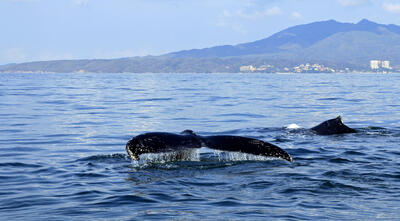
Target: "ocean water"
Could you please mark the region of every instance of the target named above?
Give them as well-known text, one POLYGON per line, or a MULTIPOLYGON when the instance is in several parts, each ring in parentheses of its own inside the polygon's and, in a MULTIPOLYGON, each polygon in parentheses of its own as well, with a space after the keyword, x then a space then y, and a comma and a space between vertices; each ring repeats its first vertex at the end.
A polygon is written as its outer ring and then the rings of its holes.
POLYGON ((131 220, 171 219, 186 220, 241 220, 245 219, 260 220, 275 218, 291 220, 306 219, 400 219, 400 74, 294 74, 290 75, 268 74, 9 74, 0 74, 0 220, 131 220), (232 153, 217 152, 204 148, 189 154, 186 161, 173 161, 166 155, 147 155, 139 162, 131 161, 125 151, 125 144, 131 137, 145 132, 158 131, 178 133, 186 129, 191 129, 201 135, 215 135, 222 134, 252 137, 276 144, 291 154, 294 159, 293 163, 277 159, 268 159, 232 153), (342 115, 344 123, 360 131, 356 134, 319 136, 306 129, 338 115, 342 115))

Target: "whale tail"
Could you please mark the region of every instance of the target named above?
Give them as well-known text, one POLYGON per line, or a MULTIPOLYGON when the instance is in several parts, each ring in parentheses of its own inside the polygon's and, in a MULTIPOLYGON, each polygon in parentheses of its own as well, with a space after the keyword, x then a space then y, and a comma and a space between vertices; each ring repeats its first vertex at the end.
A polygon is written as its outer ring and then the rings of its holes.
POLYGON ((181 134, 177 134, 160 132, 154 132, 137 135, 127 142, 126 149, 131 158, 138 161, 141 154, 152 153, 163 153, 184 151, 190 149, 195 149, 203 147, 207 147, 218 150, 234 152, 239 152, 261 156, 281 158, 291 162, 294 161, 289 154, 277 146, 260 140, 245 137, 235 136, 199 136, 190 130, 184 130, 181 134))
POLYGON ((316 132, 317 134, 322 135, 342 134, 347 133, 356 133, 356 130, 353 129, 345 125, 342 121, 342 119, 340 115, 338 117, 325 121, 318 125, 310 129, 316 132))
POLYGON ((218 135, 220 136, 211 136, 203 137, 202 140, 206 147, 217 150, 235 152, 239 152, 261 156, 270 157, 275 157, 283 159, 293 163, 292 157, 285 151, 279 147, 270 143, 255 139, 245 137, 235 136, 224 136, 218 135))

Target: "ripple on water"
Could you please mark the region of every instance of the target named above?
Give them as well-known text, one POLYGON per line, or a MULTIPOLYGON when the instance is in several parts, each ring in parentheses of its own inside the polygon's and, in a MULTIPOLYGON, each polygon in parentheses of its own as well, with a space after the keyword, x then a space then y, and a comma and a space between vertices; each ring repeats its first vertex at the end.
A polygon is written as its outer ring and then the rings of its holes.
POLYGON ((43 166, 36 164, 30 164, 18 162, 10 162, 8 163, 0 163, 0 168, 11 168, 9 167, 16 168, 39 168, 43 166))
POLYGON ((147 203, 154 204, 158 203, 158 201, 147 197, 138 196, 134 195, 123 195, 119 196, 110 196, 102 199, 98 202, 94 202, 90 204, 92 205, 106 207, 112 206, 113 207, 120 205, 128 205, 138 203, 147 203))
POLYGON ((355 219, 364 220, 380 218, 399 219, 400 176, 399 147, 400 130, 396 108, 399 104, 397 85, 399 75, 368 75, 346 74, 323 75, 224 74, 55 74, 0 74, 1 88, 0 123, 0 214, 3 220, 81 220, 122 220, 179 219, 198 220, 223 219, 264 220, 269 218, 295 220, 355 219), (188 128, 202 135, 237 135, 271 141, 289 152, 295 160, 292 164, 281 160, 218 152, 207 149, 188 154, 182 162, 174 155, 145 155, 141 162, 133 162, 125 152, 125 143, 130 139, 129 135, 153 131, 177 132, 188 128), (338 115, 347 116, 349 126, 356 128, 359 133, 334 136, 319 136, 307 129, 314 124, 338 115), (284 128, 289 124, 305 125, 305 128, 284 128))

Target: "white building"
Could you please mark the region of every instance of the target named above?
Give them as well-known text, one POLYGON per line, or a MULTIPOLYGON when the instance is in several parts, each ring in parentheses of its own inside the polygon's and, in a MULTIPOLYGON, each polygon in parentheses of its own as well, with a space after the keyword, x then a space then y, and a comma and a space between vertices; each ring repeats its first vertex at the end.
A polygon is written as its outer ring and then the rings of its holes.
POLYGON ((371 59, 370 64, 371 69, 375 70, 378 69, 383 68, 387 69, 391 69, 390 65, 390 61, 386 60, 385 61, 377 60, 372 60, 371 59))
POLYGON ((382 68, 391 69, 390 65, 390 61, 382 61, 382 68))
POLYGON ((240 69, 241 72, 252 72, 256 70, 256 68, 251 65, 247 65, 249 66, 241 66, 240 69))
POLYGON ((372 60, 371 59, 370 64, 371 69, 375 70, 373 69, 379 69, 381 64, 381 61, 379 60, 372 60))

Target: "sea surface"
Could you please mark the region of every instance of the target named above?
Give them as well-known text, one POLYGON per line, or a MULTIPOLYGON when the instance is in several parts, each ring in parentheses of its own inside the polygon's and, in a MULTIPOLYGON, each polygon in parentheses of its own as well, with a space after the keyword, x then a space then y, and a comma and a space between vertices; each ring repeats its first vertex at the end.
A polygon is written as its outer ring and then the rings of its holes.
POLYGON ((110 74, 30 74, 10 73, 0 75, 0 220, 245 220, 283 219, 288 220, 319 220, 323 219, 350 220, 400 219, 400 74, 110 74), (188 128, 201 135, 235 135, 256 138, 275 144, 289 152, 294 159, 293 163, 282 160, 218 152, 203 147, 188 161, 172 161, 162 154, 145 156, 140 162, 130 160, 124 146, 130 138, 141 133, 157 131, 178 133, 188 128), (355 134, 319 136, 306 129, 339 115, 343 116, 344 123, 359 131, 355 134), (291 129, 290 124, 299 125, 299 129, 291 129))

